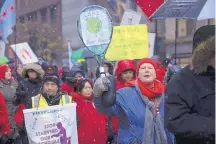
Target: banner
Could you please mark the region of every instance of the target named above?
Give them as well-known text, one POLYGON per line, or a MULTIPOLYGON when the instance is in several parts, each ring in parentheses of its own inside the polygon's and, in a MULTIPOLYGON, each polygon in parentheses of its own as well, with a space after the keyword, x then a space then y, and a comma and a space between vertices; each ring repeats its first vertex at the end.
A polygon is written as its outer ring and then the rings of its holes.
POLYGON ((11 47, 16 54, 19 58, 23 65, 24 64, 38 62, 38 58, 37 57, 32 50, 27 42, 23 43, 22 43, 11 45, 11 47))
POLYGON ((148 41, 148 34, 147 25, 143 25, 137 25, 119 26, 115 26, 114 28, 112 40, 110 44, 106 54, 105 57, 108 61, 114 61, 126 59, 139 59, 143 58, 148 57, 149 46, 148 41))
POLYGON ((76 115, 76 105, 77 104, 73 103, 72 104, 68 104, 55 106, 50 106, 45 108, 31 109, 27 109, 22 112, 24 112, 25 126, 26 128, 29 141, 30 144, 78 144, 77 128, 76 115))

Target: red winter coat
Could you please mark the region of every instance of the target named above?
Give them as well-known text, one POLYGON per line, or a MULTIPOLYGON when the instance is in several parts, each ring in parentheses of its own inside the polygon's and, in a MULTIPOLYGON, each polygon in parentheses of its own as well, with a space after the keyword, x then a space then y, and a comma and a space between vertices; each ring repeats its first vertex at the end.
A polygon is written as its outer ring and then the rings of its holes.
POLYGON ((8 117, 7 109, 7 105, 6 105, 4 97, 2 93, 0 91, 0 133, 3 135, 8 135, 10 132, 10 123, 8 117))
POLYGON ((75 101, 77 104, 77 109, 76 107, 78 119, 78 136, 79 144, 104 144, 106 143, 107 135, 107 129, 106 125, 107 123, 106 116, 98 112, 91 101, 87 101, 81 94, 76 93, 72 93, 73 101, 75 101))
POLYGON ((64 82, 62 85, 61 90, 63 92, 65 92, 69 95, 71 95, 72 92, 73 94, 74 90, 74 86, 69 84, 68 82, 64 82))

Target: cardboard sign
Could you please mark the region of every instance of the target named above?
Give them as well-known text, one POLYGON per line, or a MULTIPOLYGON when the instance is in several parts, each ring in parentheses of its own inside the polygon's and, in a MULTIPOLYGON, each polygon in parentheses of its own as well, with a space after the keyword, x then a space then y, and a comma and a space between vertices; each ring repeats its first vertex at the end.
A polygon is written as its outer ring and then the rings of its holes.
POLYGON ((15 44, 16 45, 11 45, 11 47, 18 57, 22 63, 22 64, 33 63, 38 62, 38 58, 37 57, 34 53, 26 41, 25 43, 15 44))
POLYGON ((81 12, 81 13, 78 19, 78 31, 86 47, 87 46, 88 47, 100 45, 105 45, 110 43, 110 41, 112 34, 112 21, 107 9, 103 8, 103 7, 95 5, 87 7, 81 12))
POLYGON ((26 131, 27 131, 28 139, 30 144, 78 144, 77 128, 76 115, 76 106, 75 102, 70 104, 60 105, 55 106, 51 106, 44 108, 40 108, 28 109, 24 110, 24 115, 26 131))
POLYGON ((105 58, 110 61, 114 61, 126 59, 139 59, 143 58, 148 57, 149 48, 148 35, 147 25, 143 24, 144 25, 134 25, 122 26, 118 26, 114 27, 113 35, 112 40, 107 51, 105 58))
POLYGON ((125 10, 122 20, 121 25, 135 25, 140 23, 141 17, 142 16, 141 13, 136 12, 131 10, 125 10))

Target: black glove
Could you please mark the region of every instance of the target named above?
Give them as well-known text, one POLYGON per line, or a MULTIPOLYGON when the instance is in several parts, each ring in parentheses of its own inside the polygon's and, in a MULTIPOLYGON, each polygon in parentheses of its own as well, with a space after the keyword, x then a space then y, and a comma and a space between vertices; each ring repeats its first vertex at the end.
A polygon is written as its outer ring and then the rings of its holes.
POLYGON ((6 136, 2 135, 0 139, 0 143, 3 144, 5 144, 8 140, 8 136, 6 136))
POLYGON ((116 82, 114 77, 113 76, 109 76, 108 78, 110 82, 110 85, 108 87, 108 91, 104 91, 102 97, 102 103, 104 107, 110 107, 115 104, 116 100, 116 82))
POLYGON ((115 78, 112 76, 108 76, 110 77, 101 77, 96 80, 94 84, 93 91, 93 95, 96 97, 100 97, 101 95, 102 99, 102 105, 105 107, 110 107, 115 104, 116 96, 115 98, 116 89, 115 82, 115 78))

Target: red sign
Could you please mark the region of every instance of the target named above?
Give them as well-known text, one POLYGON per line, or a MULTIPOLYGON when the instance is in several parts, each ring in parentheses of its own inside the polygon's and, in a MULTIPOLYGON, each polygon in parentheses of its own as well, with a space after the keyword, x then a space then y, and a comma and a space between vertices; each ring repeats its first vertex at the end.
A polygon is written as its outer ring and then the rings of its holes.
POLYGON ((165 2, 165 0, 135 0, 136 2, 148 18, 165 2))

